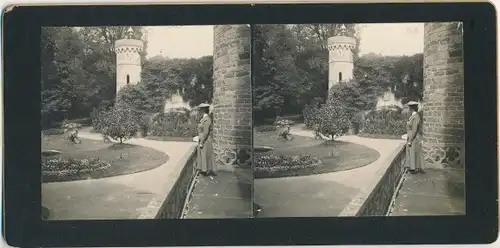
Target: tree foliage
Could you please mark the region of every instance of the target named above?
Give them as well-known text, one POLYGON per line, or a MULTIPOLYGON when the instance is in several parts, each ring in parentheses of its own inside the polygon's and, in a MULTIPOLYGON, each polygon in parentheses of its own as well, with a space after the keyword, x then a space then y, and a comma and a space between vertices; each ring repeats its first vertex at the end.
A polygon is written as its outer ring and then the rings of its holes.
MULTIPOLYGON (((254 101, 255 121, 282 115, 302 113, 306 106, 311 104, 313 100, 320 98, 324 103, 328 96, 328 38, 338 34, 341 24, 299 24, 295 25, 274 24, 270 25, 255 25, 254 32, 253 58, 258 61, 253 64, 254 70, 254 101)), ((350 81, 358 88, 356 104, 359 108, 368 109, 375 107, 377 98, 389 90, 393 92, 398 99, 417 98, 422 98, 423 70, 422 71, 423 60, 422 53, 411 56, 397 56, 391 57, 369 54, 359 57, 359 33, 360 25, 350 24, 345 24, 348 36, 354 37, 358 43, 353 51, 354 59, 354 80, 350 81)))
POLYGON ((144 66, 143 71, 141 86, 146 95, 149 100, 148 104, 152 111, 158 112, 162 111, 166 100, 174 94, 180 94, 185 102, 186 100, 192 107, 204 102, 211 102, 213 91, 213 82, 212 78, 213 70, 213 56, 205 56, 200 58, 182 59, 171 59, 159 56, 149 59, 144 66))
MULTIPOLYGON (((127 28, 123 27, 44 27, 41 34, 42 91, 42 124, 46 126, 63 119, 69 119, 89 116, 92 109, 113 99, 115 91, 115 65, 114 42, 118 39, 125 38, 127 34, 127 28)), ((142 29, 134 26, 134 35, 142 37, 142 29)))
POLYGON ((134 112, 132 108, 122 105, 117 105, 112 108, 108 110, 101 113, 99 124, 97 128, 103 135, 108 136, 122 143, 137 134, 140 128, 136 113, 134 112))
POLYGON ((41 51, 42 76, 41 80, 42 92, 42 124, 44 128, 64 119, 69 119, 89 117, 93 109, 111 106, 115 102, 115 98, 130 105, 136 112, 144 112, 153 113, 162 111, 166 100, 174 93, 180 93, 192 106, 204 102, 211 102, 212 92, 212 71, 213 57, 209 56, 193 59, 172 59, 159 56, 146 59, 147 33, 143 27, 132 27, 134 39, 143 39, 145 47, 142 53, 143 70, 142 81, 136 85, 127 87, 120 93, 116 93, 116 85, 115 72, 116 68, 114 44, 118 39, 128 38, 128 27, 54 27, 42 28, 41 51))
POLYGON ((341 105, 331 104, 325 104, 316 113, 317 117, 315 118, 316 122, 314 126, 315 131, 330 136, 333 140, 337 136, 347 133, 350 126, 353 115, 348 109, 341 105))

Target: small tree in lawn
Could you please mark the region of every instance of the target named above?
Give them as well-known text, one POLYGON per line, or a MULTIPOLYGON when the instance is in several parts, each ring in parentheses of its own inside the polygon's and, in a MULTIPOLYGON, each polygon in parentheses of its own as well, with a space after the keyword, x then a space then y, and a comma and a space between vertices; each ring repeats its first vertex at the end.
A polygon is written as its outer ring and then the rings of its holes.
POLYGON ((121 143, 137 134, 139 130, 139 125, 136 116, 134 112, 131 108, 121 105, 117 105, 109 110, 104 112, 101 120, 102 122, 101 131, 103 135, 107 136, 119 141, 121 143))
POLYGON ((349 110, 348 112, 343 106, 339 105, 328 104, 324 104, 318 111, 315 120, 317 122, 315 126, 315 131, 329 136, 333 141, 337 135, 339 136, 347 132, 350 126, 350 121, 352 117, 349 110))

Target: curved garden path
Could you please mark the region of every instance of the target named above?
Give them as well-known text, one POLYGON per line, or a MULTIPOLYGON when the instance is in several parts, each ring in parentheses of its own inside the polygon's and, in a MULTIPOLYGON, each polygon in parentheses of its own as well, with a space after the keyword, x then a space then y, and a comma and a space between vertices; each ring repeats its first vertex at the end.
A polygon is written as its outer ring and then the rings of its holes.
MULTIPOLYGON (((170 187, 177 178, 178 164, 185 154, 196 147, 196 143, 184 142, 154 141, 141 138, 135 138, 127 141, 126 143, 148 147, 152 148, 165 153, 169 156, 169 160, 165 163, 154 169, 138 173, 105 178, 63 182, 42 183, 42 205, 50 210, 49 220, 101 219, 138 219, 151 214, 156 208, 152 202, 158 198, 166 197, 165 189, 170 187)), ((79 137, 87 139, 102 140, 102 135, 90 132, 90 128, 85 128, 79 131, 79 137)))
MULTIPOLYGON (((262 210, 257 217, 327 217, 338 216, 364 186, 369 183, 374 173, 382 166, 384 162, 404 141, 400 140, 374 139, 358 137, 359 136, 343 136, 337 140, 363 145, 378 151, 381 155, 378 159, 369 165, 351 170, 313 175, 292 177, 257 179, 254 182, 254 192, 255 202, 261 206, 262 210)), ((307 136, 312 136, 315 134, 310 130, 305 129, 303 125, 296 125, 291 128, 292 135, 307 136)))

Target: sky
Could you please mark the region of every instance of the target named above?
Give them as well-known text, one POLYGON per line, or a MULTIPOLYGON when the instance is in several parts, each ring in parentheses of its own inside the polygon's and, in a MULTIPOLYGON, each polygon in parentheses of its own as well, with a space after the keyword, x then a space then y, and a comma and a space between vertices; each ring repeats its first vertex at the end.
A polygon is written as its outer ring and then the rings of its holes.
POLYGON ((379 54, 385 56, 389 56, 406 55, 410 56, 419 53, 423 52, 424 43, 423 39, 424 35, 424 23, 386 23, 382 24, 363 24, 359 26, 360 42, 360 56, 370 53, 379 54))
MULTIPOLYGON (((148 49, 147 47, 148 58, 160 55, 172 58, 198 58, 204 56, 213 54, 213 26, 168 26, 146 27, 148 35, 148 49)), ((360 33, 360 55, 372 53, 379 54, 385 56, 410 55, 423 52, 423 41, 424 23, 386 23, 384 24, 361 24, 359 29, 360 33)))
POLYGON ((197 58, 209 55, 213 55, 213 26, 168 26, 146 27, 147 31, 147 38, 148 42, 147 53, 148 58, 161 55, 171 58, 197 58))

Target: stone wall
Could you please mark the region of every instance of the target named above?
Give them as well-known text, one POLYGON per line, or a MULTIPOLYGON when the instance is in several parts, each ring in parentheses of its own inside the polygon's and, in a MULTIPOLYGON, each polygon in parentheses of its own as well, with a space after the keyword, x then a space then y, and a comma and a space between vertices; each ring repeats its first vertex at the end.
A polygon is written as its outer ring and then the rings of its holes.
POLYGON ((387 166, 382 168, 373 175, 373 181, 360 191, 346 207, 340 215, 341 216, 384 216, 387 214, 405 172, 406 154, 406 150, 404 145, 403 145, 387 158, 384 162, 387 166))
POLYGON ((178 219, 182 217, 182 216, 186 201, 191 192, 189 192, 190 189, 196 174, 197 151, 196 148, 192 148, 179 162, 185 164, 180 174, 171 190, 162 203, 156 214, 155 219, 178 219))
POLYGON ((214 81, 213 109, 214 119, 214 146, 215 162, 219 170, 226 170, 233 171, 239 167, 248 168, 250 166, 252 127, 252 100, 251 77, 251 34, 249 25, 216 25, 214 28, 214 73, 213 77, 214 81))
POLYGON ((424 30, 424 99, 425 105, 424 112, 424 124, 423 128, 424 140, 423 148, 427 167, 435 167, 439 168, 448 167, 463 167, 464 145, 464 77, 462 44, 463 38, 462 31, 458 29, 458 23, 454 22, 447 23, 426 23, 424 30))

